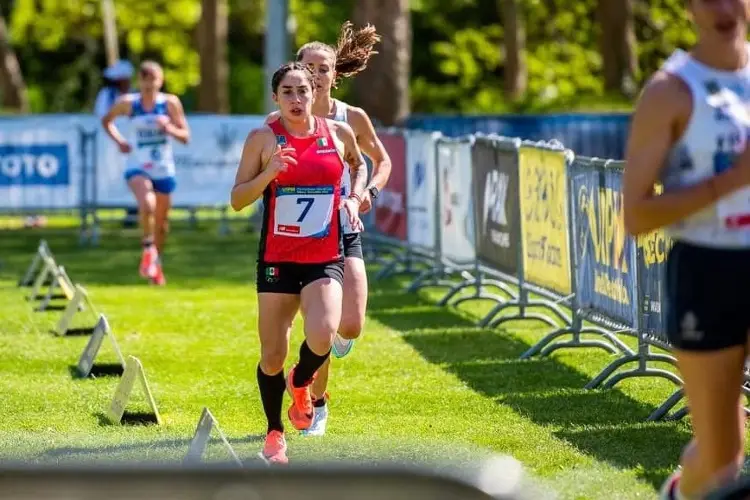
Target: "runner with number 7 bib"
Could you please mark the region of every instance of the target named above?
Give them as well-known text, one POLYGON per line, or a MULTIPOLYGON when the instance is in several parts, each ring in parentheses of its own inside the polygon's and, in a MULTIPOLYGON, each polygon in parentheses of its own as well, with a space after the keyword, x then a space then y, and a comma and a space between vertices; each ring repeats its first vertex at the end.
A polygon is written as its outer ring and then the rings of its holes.
POLYGON ((287 463, 286 444, 281 415, 284 391, 288 390, 293 400, 287 416, 297 430, 309 429, 313 420, 313 404, 309 388, 318 370, 329 357, 342 312, 344 269, 342 218, 355 227, 362 227, 358 214, 367 178, 367 168, 351 127, 345 123, 311 115, 315 84, 311 70, 299 63, 288 63, 277 70, 272 79, 272 92, 281 114, 280 119, 250 133, 246 140, 231 197, 232 207, 238 212, 263 195, 264 213, 257 267, 258 319, 261 353, 257 376, 261 399, 268 423, 265 444, 259 456, 269 463, 287 463), (305 339, 300 347, 298 363, 291 368, 285 380, 283 371, 289 347, 289 338, 292 322, 299 309, 303 318, 305 339), (342 173, 348 166, 353 185, 349 197, 342 197, 342 173))

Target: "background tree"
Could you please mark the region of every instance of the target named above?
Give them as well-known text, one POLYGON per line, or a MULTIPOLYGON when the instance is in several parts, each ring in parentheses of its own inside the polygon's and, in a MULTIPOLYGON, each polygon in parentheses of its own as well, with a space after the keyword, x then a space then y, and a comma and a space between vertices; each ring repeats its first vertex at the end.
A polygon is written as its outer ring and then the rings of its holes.
POLYGON ((5 17, 0 14, 0 92, 2 92, 2 103, 4 108, 23 113, 27 113, 30 111, 27 90, 19 64, 9 38, 5 17))
MULTIPOLYGON (((619 95, 631 74, 636 90, 676 47, 688 48, 695 41, 683 0, 608 0, 601 5, 599 0, 456 0, 409 0, 407 9, 406 0, 290 0, 290 11, 297 20, 291 50, 312 39, 334 42, 341 23, 350 18, 356 25, 367 18, 386 36, 372 62, 374 68, 335 91, 336 96, 367 108, 386 123, 408 113, 485 113, 631 109, 633 100, 619 95), (633 22, 616 25, 621 20, 600 10, 610 3, 616 8, 631 7, 633 22), (514 51, 519 53, 527 75, 525 92, 521 93, 523 68, 514 69, 514 51), (611 55, 604 55, 605 45, 615 46, 614 35, 625 44, 611 55), (513 16, 504 11, 516 3, 522 7, 514 30, 513 16), (614 29, 599 25, 614 21, 614 29), (509 49, 509 44, 518 40, 517 49, 509 49)), ((90 111, 106 65, 99 0, 0 0, 0 10, 7 18, 11 47, 17 55, 32 112, 73 112, 90 111)), ((136 64, 147 56, 159 60, 165 66, 166 89, 181 96, 188 112, 198 109, 201 76, 198 46, 202 0, 119 1, 115 2, 121 55, 136 64)), ((224 0, 228 6, 227 44, 229 109, 232 113, 253 114, 263 112, 263 94, 267 84, 263 71, 264 8, 267 0, 224 0)))
POLYGON ((604 88, 605 92, 617 92, 629 97, 634 97, 637 90, 635 86, 638 69, 638 63, 636 51, 636 41, 634 29, 633 4, 632 0, 599 0, 597 4, 597 20, 599 24, 599 46, 601 53, 603 65, 604 88))
POLYGON ((227 0, 201 0, 201 17, 198 33, 198 51, 200 62, 200 83, 198 88, 197 111, 225 114, 229 112, 228 86, 229 70, 227 54, 228 18, 228 5, 227 0))
POLYGON ((394 125, 407 117, 410 111, 409 87, 412 43, 411 24, 408 0, 359 0, 354 10, 353 21, 357 27, 369 23, 374 25, 382 38, 377 47, 378 54, 374 55, 365 71, 357 77, 354 83, 356 102, 367 110, 373 119, 386 126, 394 125))
POLYGON ((523 96, 526 90, 528 76, 525 59, 525 29, 521 9, 518 0, 497 0, 498 5, 503 23, 504 57, 504 86, 506 98, 512 101, 516 101, 523 96))

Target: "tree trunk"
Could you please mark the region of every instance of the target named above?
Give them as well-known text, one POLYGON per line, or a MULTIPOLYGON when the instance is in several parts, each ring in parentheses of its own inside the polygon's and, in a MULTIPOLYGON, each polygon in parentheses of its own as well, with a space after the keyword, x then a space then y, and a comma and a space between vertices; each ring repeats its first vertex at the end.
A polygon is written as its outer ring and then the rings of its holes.
POLYGON ((354 88, 357 104, 364 108, 371 117, 383 126, 394 126, 407 118, 410 112, 409 88, 412 38, 408 0, 357 0, 352 20, 357 27, 370 23, 375 26, 382 39, 375 49, 379 52, 373 56, 366 70, 355 78, 354 88))
POLYGON ((199 29, 200 81, 197 106, 198 111, 225 114, 229 113, 228 85, 229 69, 227 56, 228 10, 227 0, 201 0, 202 12, 199 29))
POLYGON ((525 30, 522 12, 518 0, 497 0, 504 28, 504 50, 505 54, 504 77, 504 89, 506 97, 510 100, 516 100, 522 97, 526 92, 528 75, 524 54, 525 48, 525 30))
POLYGON ((2 103, 5 108, 9 108, 21 113, 27 113, 30 111, 27 90, 19 63, 9 40, 7 27, 4 16, 0 15, 0 90, 2 93, 2 103))
POLYGON ((638 68, 634 27, 633 4, 632 0, 599 0, 597 6, 597 19, 600 26, 600 35, 599 39, 600 51, 602 57, 605 86, 606 92, 617 92, 627 96, 633 96, 636 91, 635 80, 638 68))

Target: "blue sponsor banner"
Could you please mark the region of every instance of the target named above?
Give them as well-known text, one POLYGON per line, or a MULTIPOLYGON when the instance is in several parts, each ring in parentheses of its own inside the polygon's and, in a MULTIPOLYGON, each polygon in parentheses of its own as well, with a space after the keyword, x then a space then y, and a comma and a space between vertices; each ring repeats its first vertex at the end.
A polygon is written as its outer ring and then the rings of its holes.
POLYGON ((637 238, 638 247, 637 251, 640 310, 641 315, 640 326, 641 331, 660 338, 666 342, 664 315, 666 303, 665 298, 664 280, 667 256, 672 243, 662 229, 637 238))
POLYGON ((0 120, 0 210, 27 210, 70 209, 80 207, 87 173, 84 168, 92 169, 93 153, 84 151, 82 134, 87 125, 96 125, 96 119, 83 115, 33 115, 0 120))
POLYGON ((577 157, 571 169, 578 264, 577 273, 577 291, 581 307, 598 313, 629 326, 635 326, 639 308, 635 276, 636 252, 635 240, 627 235, 624 229, 621 186, 622 174, 620 169, 606 167, 602 161, 577 157))
POLYGON ((68 144, 0 144, 0 186, 20 185, 27 186, 65 186, 70 184, 70 154, 68 144))

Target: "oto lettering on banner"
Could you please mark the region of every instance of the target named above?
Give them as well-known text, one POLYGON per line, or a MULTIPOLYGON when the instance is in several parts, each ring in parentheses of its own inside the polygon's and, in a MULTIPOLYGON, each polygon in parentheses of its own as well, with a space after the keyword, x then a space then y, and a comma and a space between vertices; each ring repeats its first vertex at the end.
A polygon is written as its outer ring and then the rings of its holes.
POLYGON ((0 138, 0 209, 68 209, 80 206, 83 168, 80 156, 80 145, 81 139, 77 120, 61 118, 19 118, 3 122, 3 132, 0 138))
MULTIPOLYGON (((637 237, 638 286, 640 297, 641 320, 640 325, 642 332, 660 336, 664 331, 664 284, 664 280, 667 255, 672 245, 672 241, 662 229, 637 237)), ((662 186, 658 186, 655 193, 659 194, 662 190, 662 186)))
POLYGON ((438 187, 441 203, 440 210, 441 238, 440 245, 442 255, 457 262, 469 262, 474 260, 476 256, 474 240, 474 223, 472 198, 472 161, 471 154, 472 146, 467 142, 438 142, 437 150, 438 172, 438 187))
POLYGON ((564 152, 547 150, 524 146, 519 149, 520 175, 520 199, 521 207, 524 277, 526 281, 552 290, 566 296, 572 292, 568 226, 567 164, 564 152))
POLYGON ((516 276, 518 267, 518 233, 517 222, 519 218, 519 202, 518 198, 519 188, 518 162, 516 150, 510 148, 500 149, 489 139, 478 137, 472 149, 472 163, 474 182, 475 223, 477 239, 477 252, 480 260, 511 276, 516 276))
POLYGON ((379 195, 375 202, 375 223, 377 230, 382 234, 403 241, 407 241, 407 219, 406 215, 407 197, 406 168, 406 141, 403 135, 389 132, 380 132, 378 135, 390 157, 392 166, 391 174, 388 183, 379 195))
POLYGON ((620 169, 605 166, 604 162, 576 159, 573 169, 573 191, 575 195, 575 214, 577 229, 579 262, 577 279, 580 307, 592 309, 613 319, 622 321, 629 326, 635 325, 638 308, 637 304, 635 272, 635 241, 625 233, 623 213, 622 174, 620 169))

